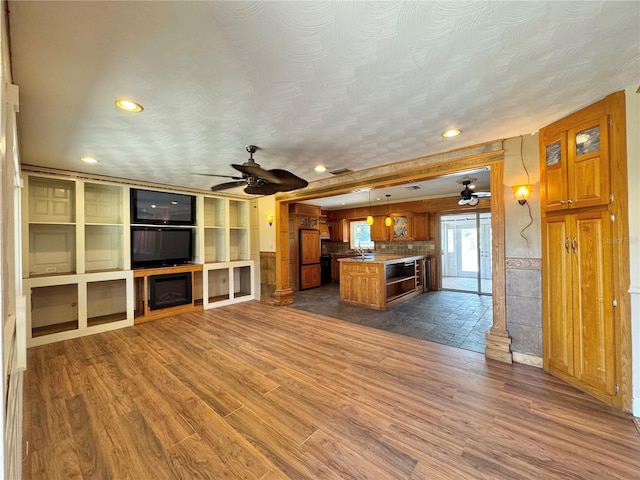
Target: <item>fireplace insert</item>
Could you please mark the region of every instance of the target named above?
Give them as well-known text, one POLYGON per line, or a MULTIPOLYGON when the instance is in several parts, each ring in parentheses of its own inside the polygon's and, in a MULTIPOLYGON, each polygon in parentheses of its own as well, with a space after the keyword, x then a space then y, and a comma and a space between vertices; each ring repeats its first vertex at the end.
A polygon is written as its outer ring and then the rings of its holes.
POLYGON ((160 275, 153 275, 148 277, 149 287, 149 309, 154 310, 192 303, 192 274, 189 272, 160 275))

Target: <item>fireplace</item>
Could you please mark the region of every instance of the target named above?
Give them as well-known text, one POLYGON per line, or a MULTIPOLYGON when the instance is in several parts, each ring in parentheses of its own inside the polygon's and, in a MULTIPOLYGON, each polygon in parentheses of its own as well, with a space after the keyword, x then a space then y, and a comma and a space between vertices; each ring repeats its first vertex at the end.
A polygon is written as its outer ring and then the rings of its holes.
POLYGON ((154 310, 181 305, 192 304, 192 272, 179 273, 160 275, 152 275, 148 277, 149 287, 149 309, 154 310))

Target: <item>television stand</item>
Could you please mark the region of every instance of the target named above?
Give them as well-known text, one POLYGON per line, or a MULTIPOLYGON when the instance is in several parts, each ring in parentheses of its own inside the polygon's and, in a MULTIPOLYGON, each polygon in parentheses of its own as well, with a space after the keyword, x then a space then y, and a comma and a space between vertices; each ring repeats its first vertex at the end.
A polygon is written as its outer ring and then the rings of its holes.
POLYGON ((135 294, 134 317, 134 324, 138 324, 159 318, 182 313, 190 312, 203 309, 201 300, 196 300, 194 287, 195 279, 195 272, 202 272, 203 268, 202 264, 186 264, 182 265, 152 268, 140 268, 133 271, 135 294), (150 309, 149 294, 149 277, 173 274, 185 272, 191 272, 191 278, 190 286, 192 299, 190 303, 152 310, 150 309))

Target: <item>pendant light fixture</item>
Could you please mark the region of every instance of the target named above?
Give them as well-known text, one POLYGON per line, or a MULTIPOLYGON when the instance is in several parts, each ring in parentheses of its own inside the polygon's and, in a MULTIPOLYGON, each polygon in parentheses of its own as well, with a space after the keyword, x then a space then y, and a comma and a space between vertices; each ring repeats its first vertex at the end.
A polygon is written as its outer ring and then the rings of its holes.
POLYGON ((388 206, 388 213, 386 218, 385 219, 385 224, 388 228, 389 227, 392 225, 392 219, 390 216, 390 211, 389 202, 390 194, 386 194, 388 206))
POLYGON ((368 225, 372 225, 374 222, 374 220, 370 213, 370 193, 371 189, 368 189, 369 200, 368 201, 368 215, 366 221, 366 222, 368 225))

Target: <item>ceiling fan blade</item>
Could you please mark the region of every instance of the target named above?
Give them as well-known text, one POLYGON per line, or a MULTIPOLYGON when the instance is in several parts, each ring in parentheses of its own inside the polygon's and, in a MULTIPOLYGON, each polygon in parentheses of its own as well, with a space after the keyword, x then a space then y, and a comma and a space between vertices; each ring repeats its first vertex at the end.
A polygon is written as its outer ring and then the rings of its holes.
POLYGON ((479 198, 486 198, 491 197, 491 192, 475 192, 474 195, 479 198))
POLYGON ((213 174, 203 173, 194 173, 192 174, 203 176, 218 177, 225 178, 229 178, 237 180, 243 180, 243 177, 226 175, 213 174))
POLYGON ((263 179, 269 182, 278 183, 278 177, 273 174, 269 171, 262 168, 255 162, 250 163, 248 162, 242 165, 238 164, 232 164, 231 166, 244 174, 252 177, 259 178, 263 179))
POLYGON ((309 183, 303 179, 288 171, 279 169, 273 169, 269 171, 278 178, 277 184, 281 187, 279 191, 289 191, 306 187, 309 183))
POLYGON ((246 185, 246 180, 238 180, 238 181, 222 183, 222 184, 215 185, 211 187, 211 191, 219 191, 228 189, 244 185, 246 185))
POLYGON ((243 191, 248 194, 265 195, 270 195, 281 191, 278 186, 279 185, 268 183, 261 184, 253 185, 248 185, 243 191))

